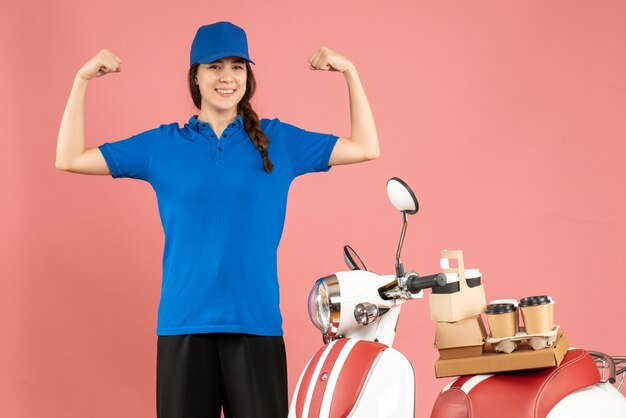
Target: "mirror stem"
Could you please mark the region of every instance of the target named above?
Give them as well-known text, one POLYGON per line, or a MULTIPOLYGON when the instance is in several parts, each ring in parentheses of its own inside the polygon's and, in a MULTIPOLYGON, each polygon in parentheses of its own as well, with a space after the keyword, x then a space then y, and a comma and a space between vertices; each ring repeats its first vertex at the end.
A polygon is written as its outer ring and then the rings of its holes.
POLYGON ((396 267, 395 265, 396 273, 396 277, 399 278, 404 276, 404 269, 402 264, 400 260, 400 256, 402 248, 407 227, 407 219, 406 212, 403 211, 403 225, 400 239, 397 251, 396 258, 396 267))

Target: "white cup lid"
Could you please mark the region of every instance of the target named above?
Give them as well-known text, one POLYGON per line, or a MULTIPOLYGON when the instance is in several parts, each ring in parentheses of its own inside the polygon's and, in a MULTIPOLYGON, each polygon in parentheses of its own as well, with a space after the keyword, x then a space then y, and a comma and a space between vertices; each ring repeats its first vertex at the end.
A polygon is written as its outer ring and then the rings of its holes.
POLYGON ((457 273, 445 273, 447 280, 447 284, 457 282, 459 282, 459 277, 457 273))
POLYGON ((466 279, 471 279, 478 278, 482 276, 480 270, 478 269, 465 269, 464 271, 466 279))
POLYGON ((488 303, 491 304, 512 304, 517 308, 519 305, 518 300, 514 299, 498 299, 496 300, 492 300, 488 303))

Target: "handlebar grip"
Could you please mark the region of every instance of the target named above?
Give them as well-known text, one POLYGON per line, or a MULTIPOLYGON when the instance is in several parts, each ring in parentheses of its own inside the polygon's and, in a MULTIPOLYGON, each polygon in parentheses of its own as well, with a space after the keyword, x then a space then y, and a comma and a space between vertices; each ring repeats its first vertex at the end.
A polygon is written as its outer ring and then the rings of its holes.
POLYGON ((444 286, 447 282, 447 278, 445 274, 441 273, 432 275, 420 277, 417 275, 412 275, 408 277, 406 286, 408 291, 413 294, 419 293, 422 289, 435 287, 436 286, 444 286))

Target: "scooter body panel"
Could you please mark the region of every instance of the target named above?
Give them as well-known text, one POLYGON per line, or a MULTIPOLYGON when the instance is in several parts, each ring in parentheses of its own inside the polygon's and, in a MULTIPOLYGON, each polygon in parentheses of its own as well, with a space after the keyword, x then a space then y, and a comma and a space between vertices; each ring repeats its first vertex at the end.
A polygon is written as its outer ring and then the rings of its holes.
POLYGON ((363 340, 376 341, 392 347, 395 334, 395 330, 401 306, 405 301, 383 300, 378 293, 378 289, 394 280, 396 276, 390 275, 382 276, 366 271, 335 272, 341 291, 341 308, 339 325, 337 335, 346 336, 363 340), (390 310, 367 326, 363 326, 357 323, 354 318, 354 308, 361 302, 369 302, 381 307, 386 307, 390 310))
POLYGON ((391 348, 384 351, 373 369, 372 369, 355 407, 349 417, 354 418, 414 418, 414 392, 415 378, 413 369, 408 359, 398 351, 391 348))
POLYGON ((408 418, 414 416, 414 374, 410 362, 398 351, 378 343, 353 339, 343 339, 335 341, 318 351, 309 362, 300 377, 290 405, 289 418, 337 418, 341 417, 368 418, 383 418, 387 417, 408 418))
POLYGON ((622 418, 626 417, 626 398, 610 383, 606 382, 578 390, 563 398, 550 412, 546 418, 587 418, 591 417, 614 418, 622 418))

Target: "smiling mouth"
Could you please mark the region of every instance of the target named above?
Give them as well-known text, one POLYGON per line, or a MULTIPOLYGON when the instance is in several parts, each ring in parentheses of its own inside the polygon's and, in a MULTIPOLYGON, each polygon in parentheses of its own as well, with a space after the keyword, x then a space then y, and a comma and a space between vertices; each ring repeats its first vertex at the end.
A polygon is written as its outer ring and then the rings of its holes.
POLYGON ((217 92, 220 96, 225 97, 231 97, 234 93, 235 89, 216 89, 217 92))

